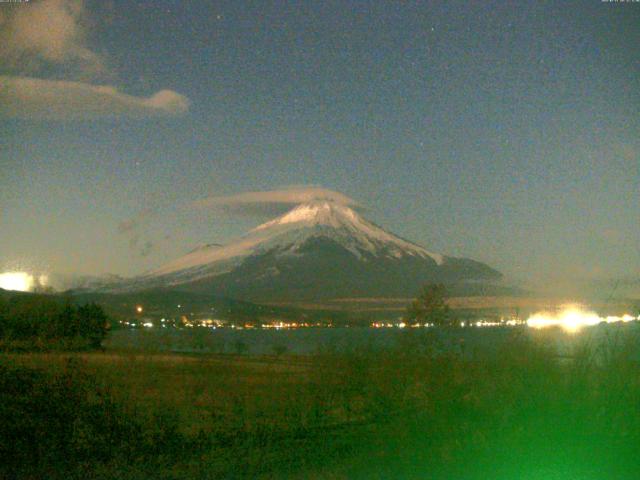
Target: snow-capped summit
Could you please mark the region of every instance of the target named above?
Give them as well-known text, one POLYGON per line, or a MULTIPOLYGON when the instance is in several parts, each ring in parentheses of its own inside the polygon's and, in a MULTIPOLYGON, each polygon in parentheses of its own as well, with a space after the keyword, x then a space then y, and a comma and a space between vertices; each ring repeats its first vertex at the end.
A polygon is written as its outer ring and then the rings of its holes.
POLYGON ((349 225, 355 226, 362 221, 359 216, 352 208, 329 201, 325 200, 323 201, 315 201, 301 204, 279 217, 257 227, 252 231, 258 231, 279 225, 283 225, 295 223, 299 224, 302 223, 309 226, 314 225, 325 225, 332 226, 336 228, 349 225))
MULTIPOLYGON (((299 205, 286 213, 253 229, 236 241, 226 246, 213 245, 199 247, 186 255, 151 272, 150 276, 160 276, 188 269, 193 269, 192 273, 194 278, 203 274, 207 275, 220 270, 214 267, 213 262, 224 262, 225 268, 233 265, 230 260, 266 252, 275 248, 282 252, 295 253, 306 240, 313 237, 326 237, 335 241, 358 258, 362 258, 366 253, 375 256, 383 255, 398 258, 408 255, 432 259, 437 265, 441 265, 445 259, 442 255, 431 253, 419 246, 404 240, 363 219, 359 214, 349 207, 325 200, 311 202, 299 205)), ((188 272, 182 272, 181 277, 182 281, 188 272)))
POLYGON ((399 237, 368 221, 353 209, 345 205, 327 200, 315 200, 297 206, 286 213, 253 229, 229 245, 204 245, 173 261, 130 282, 135 288, 180 286, 180 288, 194 288, 247 299, 273 300, 282 297, 311 298, 360 295, 407 294, 426 281, 452 282, 471 280, 500 278, 500 274, 486 265, 467 259, 450 257, 430 252, 422 247, 399 237))
POLYGON ((317 201, 299 205, 292 210, 277 218, 253 229, 250 233, 258 232, 283 226, 290 228, 328 227, 338 230, 343 238, 351 237, 351 241, 347 242, 348 249, 358 257, 364 250, 375 255, 383 251, 396 257, 404 255, 415 255, 432 258, 438 265, 443 263, 443 255, 431 253, 419 246, 404 240, 367 221, 351 208, 328 201, 317 201))

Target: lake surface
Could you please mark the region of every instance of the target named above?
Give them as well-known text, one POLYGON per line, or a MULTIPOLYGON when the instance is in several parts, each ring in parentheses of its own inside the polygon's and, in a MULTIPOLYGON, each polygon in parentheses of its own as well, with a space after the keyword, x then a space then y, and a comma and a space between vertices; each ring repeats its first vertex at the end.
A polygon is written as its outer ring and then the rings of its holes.
POLYGON ((640 324, 634 322, 626 324, 613 324, 588 327, 576 333, 567 333, 560 329, 537 330, 525 327, 502 327, 446 329, 428 328, 424 329, 374 328, 333 328, 269 329, 253 329, 239 330, 227 328, 211 329, 204 328, 182 329, 125 329, 112 332, 105 342, 107 348, 197 353, 264 354, 285 353, 305 355, 321 352, 346 352, 356 349, 377 349, 406 348, 410 345, 422 345, 429 341, 440 349, 460 351, 466 354, 495 351, 507 342, 513 341, 515 336, 524 335, 555 348, 560 355, 571 355, 575 349, 586 344, 598 349, 604 345, 615 348, 629 341, 640 341, 640 324))

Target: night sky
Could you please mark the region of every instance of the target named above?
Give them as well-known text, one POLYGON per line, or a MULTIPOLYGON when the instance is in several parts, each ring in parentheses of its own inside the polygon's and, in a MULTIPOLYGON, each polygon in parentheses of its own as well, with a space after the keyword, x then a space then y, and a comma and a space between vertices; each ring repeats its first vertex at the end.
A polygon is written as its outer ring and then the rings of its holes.
POLYGON ((202 243, 229 241, 284 207, 282 198, 329 189, 353 200, 372 221, 431 250, 483 261, 516 279, 590 278, 639 275, 640 265, 640 2, 564 1, 400 2, 86 1, 0 3, 0 270, 29 269, 48 272, 133 275, 157 266, 202 243), (252 208, 227 208, 246 192, 274 192, 252 197, 252 208))

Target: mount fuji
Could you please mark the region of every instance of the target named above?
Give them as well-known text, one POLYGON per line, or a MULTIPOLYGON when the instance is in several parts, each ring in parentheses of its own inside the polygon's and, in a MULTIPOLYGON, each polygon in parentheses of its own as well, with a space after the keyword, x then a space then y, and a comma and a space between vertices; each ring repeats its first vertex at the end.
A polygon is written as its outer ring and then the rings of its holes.
POLYGON ((357 297, 393 297, 414 295, 421 285, 428 282, 437 282, 452 285, 469 285, 499 280, 503 275, 485 264, 470 259, 451 257, 431 252, 416 244, 401 238, 366 220, 350 207, 326 200, 317 200, 299 205, 283 215, 257 227, 228 245, 203 245, 183 256, 141 276, 118 284, 117 289, 173 288, 183 290, 212 293, 245 300, 266 302, 357 297))

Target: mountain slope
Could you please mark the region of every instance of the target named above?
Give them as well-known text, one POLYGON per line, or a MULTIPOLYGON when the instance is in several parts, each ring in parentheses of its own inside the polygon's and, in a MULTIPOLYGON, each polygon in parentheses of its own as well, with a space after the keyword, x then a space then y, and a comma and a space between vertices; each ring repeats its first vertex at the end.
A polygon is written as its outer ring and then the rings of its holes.
POLYGON ((243 299, 267 301, 279 300, 332 298, 346 296, 383 296, 412 295, 420 285, 426 282, 440 282, 450 284, 469 281, 496 280, 502 277, 500 273, 481 263, 469 259, 450 257, 430 252, 422 247, 399 237, 366 220, 349 207, 325 201, 317 201, 300 205, 281 216, 255 228, 236 241, 226 246, 203 246, 145 275, 126 283, 126 288, 173 287, 219 294, 243 299))

